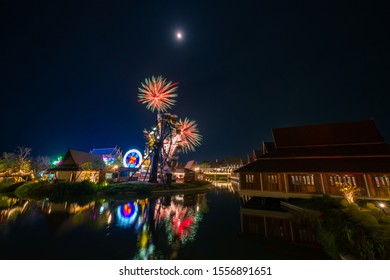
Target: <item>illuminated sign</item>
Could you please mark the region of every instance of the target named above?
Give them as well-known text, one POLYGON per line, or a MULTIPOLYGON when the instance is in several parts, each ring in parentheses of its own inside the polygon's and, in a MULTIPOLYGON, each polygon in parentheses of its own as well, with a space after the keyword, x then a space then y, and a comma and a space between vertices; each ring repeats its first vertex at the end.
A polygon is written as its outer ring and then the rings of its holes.
POLYGON ((132 150, 127 151, 123 158, 123 164, 125 167, 132 168, 137 168, 141 165, 142 161, 142 155, 139 150, 134 149, 130 149, 132 150))

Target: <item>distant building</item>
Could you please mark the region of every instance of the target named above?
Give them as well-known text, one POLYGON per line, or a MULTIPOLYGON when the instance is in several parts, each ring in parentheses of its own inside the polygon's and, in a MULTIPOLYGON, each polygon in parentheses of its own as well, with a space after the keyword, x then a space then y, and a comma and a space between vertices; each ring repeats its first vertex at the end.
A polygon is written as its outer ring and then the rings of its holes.
POLYGON ((197 169, 200 178, 210 180, 236 180, 236 175, 232 172, 243 165, 241 159, 232 157, 230 158, 226 158, 221 160, 202 162, 197 169))
POLYGON ((195 180, 196 180, 196 176, 197 164, 195 160, 191 160, 187 162, 183 168, 176 168, 173 173, 176 183, 191 182, 195 180))
POLYGON ((253 152, 253 155, 244 161, 245 165, 234 171, 239 175, 240 195, 245 196, 275 197, 282 198, 309 198, 314 195, 327 194, 334 196, 342 196, 337 183, 345 182, 360 188, 360 197, 371 199, 384 200, 390 200, 390 145, 385 143, 383 138, 372 120, 354 122, 272 129, 273 142, 263 142, 262 152, 253 152))
POLYGON ((184 168, 177 168, 177 170, 176 168, 174 172, 173 170, 173 174, 175 182, 180 183, 184 183, 184 181, 185 173, 184 168))
POLYGON ((91 154, 97 155, 101 156, 101 157, 106 165, 115 164, 118 162, 120 162, 122 159, 122 151, 117 147, 113 147, 115 148, 101 148, 95 149, 95 148, 90 151, 91 154))
POLYGON ((197 164, 195 160, 191 160, 187 162, 184 168, 190 170, 195 171, 197 167, 197 164))

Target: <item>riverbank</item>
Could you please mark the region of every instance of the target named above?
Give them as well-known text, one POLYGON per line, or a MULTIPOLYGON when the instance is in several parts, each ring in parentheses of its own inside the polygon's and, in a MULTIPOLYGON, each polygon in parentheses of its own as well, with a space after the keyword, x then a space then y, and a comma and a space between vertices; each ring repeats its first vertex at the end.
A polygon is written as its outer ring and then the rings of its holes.
POLYGON ((22 184, 18 183, 5 186, 0 186, 0 193, 10 195, 14 195, 19 198, 26 199, 41 200, 47 198, 51 200, 59 201, 77 197, 90 196, 101 197, 108 196, 148 196, 172 194, 178 193, 183 194, 194 192, 206 191, 214 187, 209 182, 205 181, 197 181, 185 183, 175 183, 171 185, 155 184, 144 182, 128 182, 112 184, 102 183, 94 183, 87 181, 81 182, 65 182, 53 184, 46 182, 30 182, 22 184))

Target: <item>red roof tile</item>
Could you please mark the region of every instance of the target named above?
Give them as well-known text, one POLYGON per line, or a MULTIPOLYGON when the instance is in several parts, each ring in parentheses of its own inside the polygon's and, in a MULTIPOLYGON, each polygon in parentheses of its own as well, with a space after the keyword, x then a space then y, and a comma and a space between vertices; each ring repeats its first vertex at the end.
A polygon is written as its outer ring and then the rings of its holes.
POLYGON ((284 128, 276 128, 272 130, 274 140, 276 148, 315 146, 355 144, 380 143, 384 143, 384 140, 372 120, 365 121, 358 121, 354 122, 338 123, 319 125, 314 125, 294 127, 284 128))
POLYGON ((369 157, 365 158, 318 158, 296 159, 262 159, 248 164, 236 170, 237 173, 246 172, 336 172, 351 172, 362 173, 366 172, 371 173, 390 173, 390 157, 374 158, 369 157))

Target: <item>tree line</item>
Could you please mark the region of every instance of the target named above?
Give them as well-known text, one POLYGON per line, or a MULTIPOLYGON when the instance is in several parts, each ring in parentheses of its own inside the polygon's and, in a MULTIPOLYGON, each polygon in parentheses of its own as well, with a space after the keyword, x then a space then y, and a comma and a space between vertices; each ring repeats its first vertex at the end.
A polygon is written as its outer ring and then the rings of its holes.
POLYGON ((14 177, 15 181, 22 180, 31 180, 37 177, 41 172, 46 170, 51 167, 51 159, 47 156, 40 156, 32 157, 31 153, 32 149, 29 147, 24 147, 18 146, 14 152, 3 152, 0 158, 0 177, 14 177))

